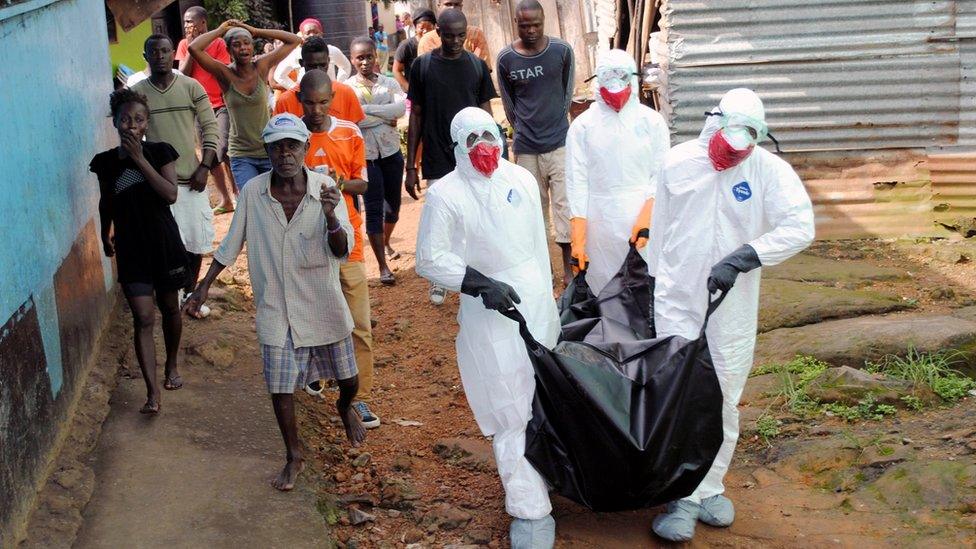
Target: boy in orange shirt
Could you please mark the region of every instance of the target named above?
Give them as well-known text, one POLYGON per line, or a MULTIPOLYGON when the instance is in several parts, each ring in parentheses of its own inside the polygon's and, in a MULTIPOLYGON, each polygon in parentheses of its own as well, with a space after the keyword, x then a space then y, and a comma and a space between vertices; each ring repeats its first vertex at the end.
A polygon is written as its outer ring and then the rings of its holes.
MULTIPOLYGON (((353 89, 349 86, 339 82, 333 81, 332 86, 333 98, 331 102, 328 114, 340 119, 356 124, 365 119, 365 115, 361 105, 353 89)), ((307 39, 302 46, 302 57, 299 62, 305 71, 319 70, 326 71, 330 62, 330 57, 327 43, 320 37, 314 36, 307 39)), ((302 104, 298 96, 300 85, 282 93, 276 100, 273 111, 275 115, 288 112, 299 117, 303 116, 302 104)))
MULTIPOLYGON (((355 243, 346 263, 340 265, 340 283, 354 322, 352 335, 359 374, 359 391, 353 405, 366 428, 377 428, 381 420, 369 410, 368 402, 373 382, 373 355, 368 286, 366 277, 363 248, 362 217, 358 209, 358 195, 365 194, 367 177, 364 140, 358 126, 330 114, 330 107, 333 102, 333 83, 324 70, 308 70, 299 84, 299 94, 304 116, 303 120, 311 133, 305 164, 311 170, 331 175, 337 182, 345 200, 355 237, 355 243)), ((312 385, 311 392, 321 393, 321 387, 312 385)))

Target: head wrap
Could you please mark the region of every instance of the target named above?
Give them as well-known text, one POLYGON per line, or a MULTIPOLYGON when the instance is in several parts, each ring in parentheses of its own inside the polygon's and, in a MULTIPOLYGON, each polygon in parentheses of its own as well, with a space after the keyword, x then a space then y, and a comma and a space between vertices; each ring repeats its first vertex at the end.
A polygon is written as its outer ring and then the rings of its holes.
POLYGON ((299 31, 306 26, 310 24, 318 28, 320 32, 324 33, 324 29, 322 23, 318 19, 309 17, 305 19, 300 23, 298 27, 299 31))
POLYGON ((224 34, 223 38, 227 47, 230 47, 233 39, 241 37, 245 37, 253 43, 253 37, 250 32, 243 28, 239 27, 232 27, 224 34))

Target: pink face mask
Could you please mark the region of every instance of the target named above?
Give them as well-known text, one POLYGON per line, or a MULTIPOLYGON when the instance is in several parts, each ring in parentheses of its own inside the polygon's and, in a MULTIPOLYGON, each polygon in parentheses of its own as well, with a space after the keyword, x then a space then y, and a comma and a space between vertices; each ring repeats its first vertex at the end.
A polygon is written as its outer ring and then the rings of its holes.
POLYGON ((497 168, 501 154, 501 149, 499 146, 490 144, 485 142, 480 142, 469 151, 468 155, 473 167, 480 173, 486 177, 490 177, 497 168))
POLYGON ((627 102, 631 95, 631 86, 628 85, 621 90, 616 92, 611 92, 606 88, 601 86, 599 89, 599 93, 607 105, 617 112, 619 112, 627 102))
POLYGON ((746 149, 737 149, 730 144, 724 135, 723 130, 719 130, 712 137, 709 142, 708 151, 708 155, 715 170, 722 171, 736 166, 744 161, 752 153, 755 145, 750 144, 746 149))

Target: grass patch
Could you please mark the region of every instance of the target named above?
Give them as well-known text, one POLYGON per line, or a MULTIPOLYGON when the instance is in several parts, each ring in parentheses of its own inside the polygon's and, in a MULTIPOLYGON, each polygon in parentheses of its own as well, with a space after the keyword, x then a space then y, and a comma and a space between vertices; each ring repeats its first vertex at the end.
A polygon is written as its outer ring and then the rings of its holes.
MULTIPOLYGON (((957 350, 923 353, 912 347, 905 357, 890 355, 875 363, 866 364, 867 371, 884 374, 892 378, 910 381, 917 387, 928 386, 945 402, 953 403, 964 397, 976 387, 976 381, 957 370, 954 366, 965 361, 965 355, 957 350)), ((905 402, 908 409, 915 409, 916 402, 905 402)))
POLYGON ((765 413, 756 420, 756 432, 768 446, 770 439, 774 438, 780 434, 780 428, 779 430, 780 421, 767 413, 765 413))
POLYGON ((864 419, 879 421, 896 414, 897 410, 895 406, 889 404, 879 403, 873 395, 870 395, 859 401, 857 405, 852 406, 836 403, 828 403, 822 407, 825 412, 848 421, 855 421, 864 419))

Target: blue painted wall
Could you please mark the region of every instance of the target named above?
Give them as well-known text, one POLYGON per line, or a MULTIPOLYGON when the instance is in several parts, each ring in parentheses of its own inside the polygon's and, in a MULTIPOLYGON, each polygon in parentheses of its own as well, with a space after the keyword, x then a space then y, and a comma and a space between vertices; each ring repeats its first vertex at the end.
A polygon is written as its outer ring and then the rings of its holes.
POLYGON ((30 0, 0 10, 0 135, 4 144, 0 152, 0 494, 0 547, 10 541, 11 525, 31 495, 40 470, 64 422, 79 379, 90 359, 114 296, 112 263, 103 257, 99 241, 98 186, 86 166, 93 155, 114 145, 116 138, 108 116, 108 98, 112 84, 103 0, 30 0))

